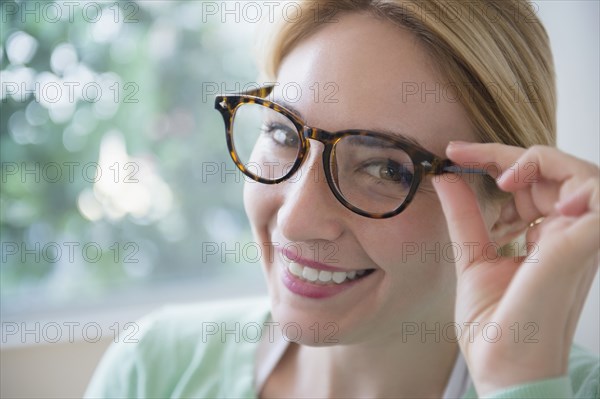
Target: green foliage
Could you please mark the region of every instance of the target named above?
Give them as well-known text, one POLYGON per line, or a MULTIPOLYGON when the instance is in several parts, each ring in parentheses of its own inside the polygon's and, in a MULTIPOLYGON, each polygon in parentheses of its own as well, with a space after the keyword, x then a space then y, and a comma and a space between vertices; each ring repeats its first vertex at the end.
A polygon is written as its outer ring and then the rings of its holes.
POLYGON ((213 108, 212 89, 216 86, 230 90, 256 80, 256 69, 252 63, 250 35, 237 33, 242 24, 224 23, 217 18, 202 21, 200 2, 145 2, 100 3, 102 16, 97 22, 82 12, 85 1, 73 8, 73 17, 54 21, 42 11, 47 2, 26 2, 33 11, 38 3, 40 15, 11 12, 26 6, 21 2, 5 1, 2 6, 2 98, 0 116, 0 155, 2 163, 2 188, 0 194, 0 230, 2 245, 0 290, 3 310, 90 302, 133 287, 184 279, 213 279, 241 268, 255 270, 242 257, 228 256, 223 263, 220 254, 208 256, 202 251, 206 242, 233 248, 235 242, 246 243, 252 240, 242 205, 242 177, 238 173, 220 174, 235 169, 227 153, 222 118, 213 108), (22 88, 32 89, 37 79, 40 83, 37 95, 23 94, 22 88), (33 48, 30 58, 20 64, 19 54, 33 48), (55 83, 59 85, 59 99, 53 104, 55 83), (81 98, 69 100, 69 88, 81 98), (20 35, 21 42, 9 43, 20 35), (103 254, 96 259, 98 247, 103 254))

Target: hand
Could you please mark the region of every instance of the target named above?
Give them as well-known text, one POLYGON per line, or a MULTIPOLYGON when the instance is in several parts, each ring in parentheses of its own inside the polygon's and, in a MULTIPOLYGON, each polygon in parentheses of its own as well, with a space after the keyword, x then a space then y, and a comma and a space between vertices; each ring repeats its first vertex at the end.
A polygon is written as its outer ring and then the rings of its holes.
MULTIPOLYGON (((450 143, 446 156, 461 166, 494 164, 504 173, 496 181, 501 190, 513 193, 516 210, 524 225, 543 216, 544 220, 527 230, 526 238, 530 252, 525 257, 498 257, 495 245, 484 246, 491 241, 474 193, 464 180, 434 179, 434 186, 439 195, 446 218, 451 240, 461 248, 462 256, 456 256, 457 290, 455 322, 462 327, 471 323, 473 334, 462 334, 459 343, 479 395, 484 395, 509 386, 566 375, 570 350, 579 317, 598 266, 598 255, 600 247, 600 184, 598 167, 552 148, 539 146, 526 149, 498 144, 450 143)), ((498 169, 490 167, 490 173, 498 169)))

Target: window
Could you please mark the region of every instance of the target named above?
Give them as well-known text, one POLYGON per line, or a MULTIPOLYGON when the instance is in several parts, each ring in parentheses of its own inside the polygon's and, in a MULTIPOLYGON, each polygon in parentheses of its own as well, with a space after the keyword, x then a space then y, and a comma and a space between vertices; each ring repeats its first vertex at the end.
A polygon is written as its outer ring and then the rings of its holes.
POLYGON ((253 33, 257 20, 235 17, 243 3, 231 3, 232 16, 220 18, 224 2, 179 1, 69 2, 6 2, 2 3, 2 88, 1 133, 2 187, 0 195, 2 257, 0 294, 3 317, 31 312, 87 306, 108 301, 127 303, 203 297, 208 294, 220 296, 265 292, 260 273, 260 260, 243 211, 241 195, 243 180, 227 154, 222 119, 213 107, 215 93, 241 91, 246 84, 256 81, 256 68, 252 63, 253 33), (220 284, 226 277, 230 283, 220 284))

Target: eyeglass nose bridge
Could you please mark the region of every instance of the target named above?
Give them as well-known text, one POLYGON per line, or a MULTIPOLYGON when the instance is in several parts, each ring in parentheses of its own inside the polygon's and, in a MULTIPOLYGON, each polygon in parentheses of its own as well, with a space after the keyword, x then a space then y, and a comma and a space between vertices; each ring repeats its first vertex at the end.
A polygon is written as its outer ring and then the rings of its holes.
POLYGON ((332 133, 325 130, 313 127, 307 126, 303 126, 303 130, 302 134, 305 139, 312 139, 318 141, 322 143, 327 147, 332 146, 335 142, 339 140, 339 137, 337 137, 332 133))
POLYGON ((302 134, 305 142, 304 155, 307 154, 310 148, 310 139, 316 140, 324 145, 322 156, 323 166, 323 174, 333 196, 346 208, 358 214, 365 216, 378 218, 378 215, 373 215, 358 208, 353 205, 346 200, 334 181, 335 180, 334 175, 336 171, 332 170, 331 163, 332 152, 335 145, 342 137, 337 134, 321 129, 304 125, 303 127, 302 134))
POLYGON ((335 135, 330 132, 318 128, 302 125, 302 132, 303 144, 299 157, 301 161, 294 170, 294 173, 304 162, 307 158, 311 147, 310 139, 315 140, 323 144, 324 146, 321 156, 323 163, 323 169, 322 173, 324 173, 326 179, 330 186, 332 182, 329 176, 327 176, 328 172, 328 166, 327 164, 330 160, 331 151, 335 142, 339 140, 335 135))
POLYGON ((304 125, 302 131, 302 135, 304 139, 304 144, 301 157, 303 162, 310 150, 310 139, 316 140, 324 145, 322 156, 323 166, 323 172, 327 182, 333 192, 338 199, 342 198, 341 194, 334 183, 330 165, 331 158, 334 146, 342 138, 334 133, 318 128, 304 125))

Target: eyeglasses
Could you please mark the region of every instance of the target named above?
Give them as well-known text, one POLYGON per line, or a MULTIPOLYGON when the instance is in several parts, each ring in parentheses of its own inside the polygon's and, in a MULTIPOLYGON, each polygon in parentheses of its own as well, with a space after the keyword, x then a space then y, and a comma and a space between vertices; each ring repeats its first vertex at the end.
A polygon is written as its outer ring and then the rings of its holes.
POLYGON ((403 138, 364 130, 346 130, 333 133, 318 128, 307 126, 303 120, 286 108, 266 99, 275 86, 265 86, 237 95, 218 95, 215 100, 215 107, 224 118, 228 149, 232 159, 241 172, 255 181, 266 184, 277 184, 290 178, 299 169, 306 158, 310 147, 309 139, 316 140, 324 144, 323 163, 326 180, 335 197, 348 209, 362 216, 378 219, 389 218, 402 212, 412 200, 423 177, 427 175, 440 175, 446 173, 467 173, 486 174, 480 169, 463 169, 446 159, 442 159, 403 138))

